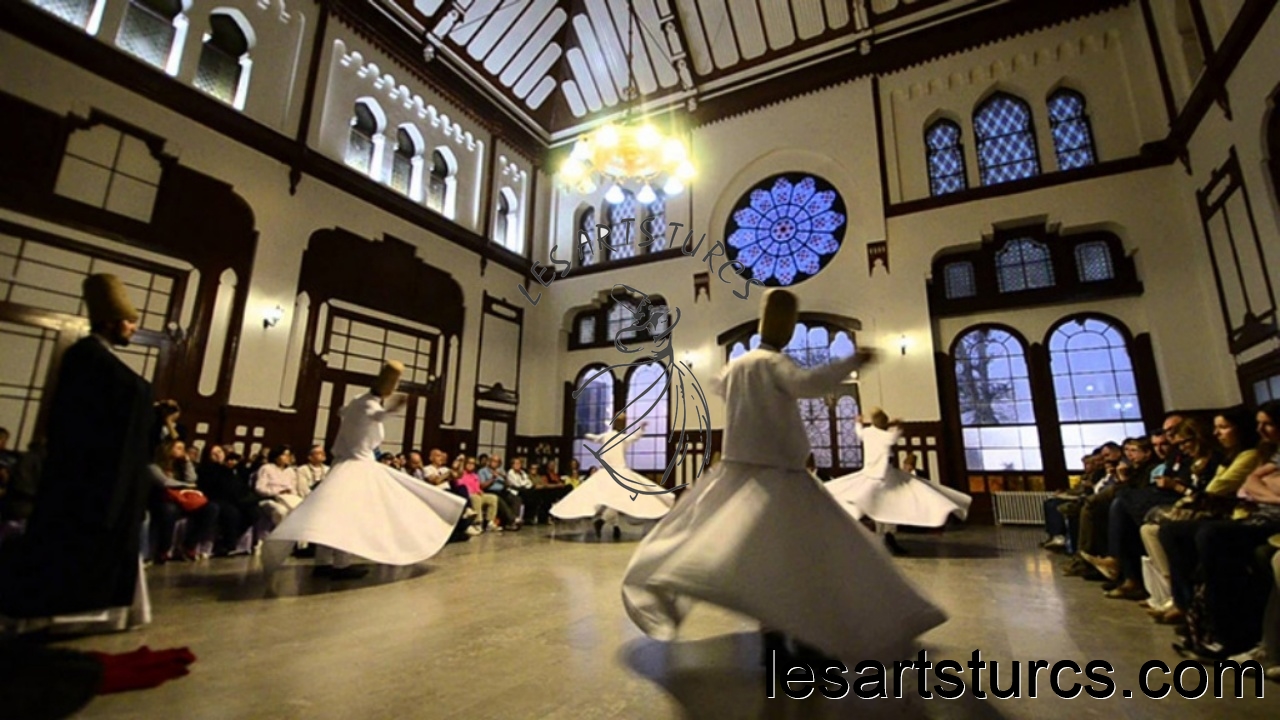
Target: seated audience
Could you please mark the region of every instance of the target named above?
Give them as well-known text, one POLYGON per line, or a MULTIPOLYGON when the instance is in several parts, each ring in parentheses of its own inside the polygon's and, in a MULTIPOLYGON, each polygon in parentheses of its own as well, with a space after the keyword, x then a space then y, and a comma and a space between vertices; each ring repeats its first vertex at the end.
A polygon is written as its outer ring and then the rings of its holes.
POLYGON ((486 528, 496 527, 495 523, 499 506, 497 497, 483 492, 479 476, 476 470, 477 464, 477 458, 468 458, 462 455, 461 473, 457 479, 457 484, 468 492, 470 508, 476 513, 472 521, 473 534, 484 532, 486 528))
POLYGON ((174 558, 173 549, 174 530, 179 519, 186 517, 188 525, 179 557, 191 560, 197 559, 197 547, 213 542, 217 527, 219 505, 210 502, 198 488, 195 468, 188 462, 185 444, 181 440, 171 439, 159 444, 150 472, 154 482, 150 504, 151 550, 158 564, 174 558))
POLYGON ((489 457, 489 464, 478 472, 481 488, 484 493, 496 497, 498 504, 498 518, 501 523, 501 529, 508 530, 520 530, 519 518, 521 508, 519 504, 519 497, 507 492, 506 475, 502 468, 503 458, 499 455, 495 454, 489 457))
POLYGON ((309 452, 306 464, 297 468, 296 472, 298 477, 298 488, 300 493, 304 498, 323 481, 330 468, 326 463, 327 456, 323 445, 313 445, 309 452))
POLYGON ((232 553, 243 534, 255 526, 260 516, 259 498, 255 492, 237 476, 233 468, 227 464, 227 453, 223 447, 211 444, 204 460, 197 469, 197 486, 212 503, 218 506, 219 527, 220 533, 214 546, 214 555, 228 555, 232 553))
POLYGON ((580 462, 575 458, 569 459, 569 470, 563 477, 564 483, 572 489, 576 489, 586 478, 580 474, 580 462))
POLYGON ((261 499, 259 504, 265 516, 270 522, 272 528, 279 524, 287 515, 303 501, 303 496, 299 488, 298 479, 293 463, 293 455, 289 446, 283 445, 272 448, 267 457, 268 462, 259 467, 254 483, 254 488, 261 499))
POLYGON ((535 499, 535 503, 532 509, 526 511, 533 523, 546 525, 551 523, 550 510, 553 505, 573 490, 557 473, 557 461, 552 459, 540 473, 537 465, 531 466, 529 475, 534 484, 532 494, 535 499))
MULTIPOLYGON (((532 515, 526 506, 531 501, 536 502, 532 492, 533 488, 533 483, 524 469, 524 457, 518 457, 513 459, 511 466, 507 473, 506 482, 508 494, 516 500, 512 505, 522 508, 527 519, 532 520, 532 515)), ((517 527, 523 524, 521 516, 517 515, 517 527)))

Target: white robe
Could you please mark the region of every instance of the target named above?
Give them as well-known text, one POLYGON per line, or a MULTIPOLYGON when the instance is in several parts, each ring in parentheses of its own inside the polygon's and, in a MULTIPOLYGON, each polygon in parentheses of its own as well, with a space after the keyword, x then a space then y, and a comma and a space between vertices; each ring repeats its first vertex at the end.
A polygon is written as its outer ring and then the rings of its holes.
POLYGON ((833 390, 858 364, 853 358, 810 371, 802 370, 782 353, 760 348, 730 363, 709 388, 726 396, 727 415, 721 464, 694 485, 638 547, 624 576, 622 595, 629 616, 646 634, 659 639, 672 639, 696 598, 748 615, 838 658, 850 661, 897 652, 917 635, 945 621, 946 615, 906 580, 874 537, 850 517, 803 467, 810 449, 796 402, 799 397, 819 397, 833 390))
POLYGON ((856 520, 868 516, 878 523, 927 527, 942 527, 950 514, 965 520, 972 500, 970 496, 937 483, 929 482, 890 465, 890 459, 901 432, 895 428, 882 430, 873 426, 854 426, 863 443, 864 467, 861 471, 831 481, 825 487, 856 520))
POLYGON ((337 460, 320 485, 272 532, 267 542, 266 563, 269 567, 281 563, 292 542, 309 542, 385 564, 408 565, 421 562, 436 554, 447 543, 466 504, 461 498, 378 462, 374 452, 384 439, 383 419, 387 413, 378 397, 369 392, 356 398, 339 412, 342 422, 333 450, 337 460))
POLYGON ((608 466, 599 469, 551 508, 550 514, 560 520, 568 521, 599 517, 614 525, 620 515, 634 523, 657 520, 669 512, 675 500, 672 493, 657 494, 633 493, 619 484, 609 472, 610 467, 631 486, 643 487, 653 492, 663 489, 628 467, 626 460, 626 449, 639 440, 637 435, 616 439, 621 433, 610 430, 604 434, 586 436, 587 441, 604 446, 614 443, 600 458, 608 466))

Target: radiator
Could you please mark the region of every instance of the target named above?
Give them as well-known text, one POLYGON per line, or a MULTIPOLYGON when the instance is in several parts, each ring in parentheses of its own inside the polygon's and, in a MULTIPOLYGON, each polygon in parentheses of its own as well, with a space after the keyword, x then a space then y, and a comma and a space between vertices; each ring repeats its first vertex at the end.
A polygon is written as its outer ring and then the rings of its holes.
POLYGON ((1043 503, 1053 494, 1048 492, 993 492, 992 497, 995 521, 997 525, 1012 524, 1043 525, 1045 521, 1043 503))

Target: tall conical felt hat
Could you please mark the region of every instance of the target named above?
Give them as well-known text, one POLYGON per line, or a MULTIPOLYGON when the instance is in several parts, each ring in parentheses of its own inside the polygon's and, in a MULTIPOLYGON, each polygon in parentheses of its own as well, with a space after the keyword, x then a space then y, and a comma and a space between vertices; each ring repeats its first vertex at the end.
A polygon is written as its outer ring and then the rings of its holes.
POLYGON ((125 320, 136 321, 140 318, 140 314, 129 299, 125 287, 118 277, 108 274, 96 274, 88 277, 83 281, 82 288, 83 296, 91 322, 95 323, 125 320))
POLYGON ((774 288, 770 290, 764 295, 762 312, 758 327, 762 343, 781 349, 789 343, 794 333, 798 315, 798 304, 796 296, 788 290, 774 288))
POLYGON ((372 390, 380 397, 387 397, 395 392, 404 371, 404 364, 398 361, 387 361, 383 366, 381 371, 378 377, 372 386, 372 390))

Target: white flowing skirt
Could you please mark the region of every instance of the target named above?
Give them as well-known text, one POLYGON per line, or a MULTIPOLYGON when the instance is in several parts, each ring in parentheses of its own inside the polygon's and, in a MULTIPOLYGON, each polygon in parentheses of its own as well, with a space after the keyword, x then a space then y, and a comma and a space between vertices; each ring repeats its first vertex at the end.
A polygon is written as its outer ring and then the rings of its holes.
MULTIPOLYGON (((551 508, 550 514, 557 519, 567 521, 592 518, 611 510, 625 517, 644 521, 661 519, 670 512, 674 501, 674 494, 638 494, 632 499, 632 493, 618 483, 606 469, 599 469, 551 508)), ((627 468, 614 469, 632 485, 657 490, 662 489, 643 476, 627 468)))
POLYGON ((946 621, 945 613, 922 595, 899 571, 874 536, 854 521, 807 472, 725 462, 693 486, 639 546, 624 575, 622 597, 629 616, 648 636, 671 640, 696 598, 744 614, 845 661, 896 653, 918 635, 946 621))
POLYGON ((334 465, 324 481, 272 531, 267 543, 269 551, 265 559, 268 566, 277 565, 284 560, 280 549, 287 551, 287 543, 306 542, 325 546, 379 563, 391 565, 409 565, 424 561, 437 553, 449 539, 466 504, 462 498, 372 460, 345 460, 334 465))
POLYGON ((884 479, 860 472, 832 480, 825 487, 855 519, 859 520, 865 515, 880 523, 926 527, 942 527, 947 521, 947 517, 953 514, 962 521, 966 518, 972 498, 964 493, 913 476, 898 468, 889 466, 884 479))

